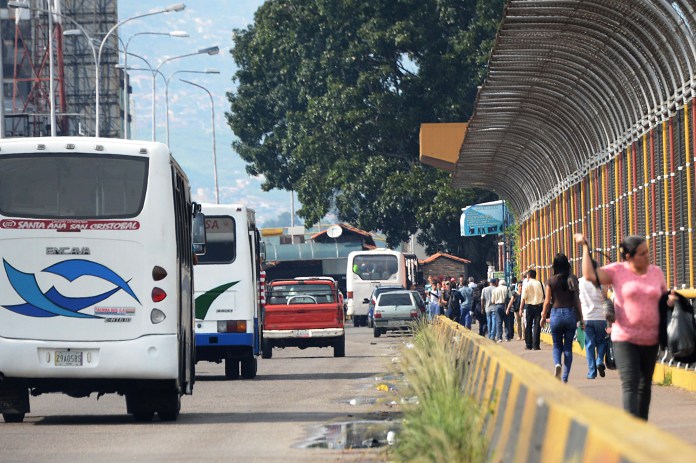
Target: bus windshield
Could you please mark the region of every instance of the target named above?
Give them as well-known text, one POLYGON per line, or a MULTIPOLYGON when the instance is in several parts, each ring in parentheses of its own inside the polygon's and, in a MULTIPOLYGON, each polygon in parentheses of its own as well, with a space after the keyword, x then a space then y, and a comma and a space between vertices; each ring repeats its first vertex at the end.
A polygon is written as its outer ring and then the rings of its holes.
POLYGON ((398 272, 398 261, 396 256, 392 255, 357 255, 353 261, 353 273, 363 280, 388 280, 398 272))
POLYGON ((147 158, 103 155, 67 155, 52 153, 42 153, 22 156, 7 155, 0 158, 0 214, 12 217, 24 217, 78 219, 103 218, 124 218, 137 216, 142 209, 146 193, 148 162, 147 158))

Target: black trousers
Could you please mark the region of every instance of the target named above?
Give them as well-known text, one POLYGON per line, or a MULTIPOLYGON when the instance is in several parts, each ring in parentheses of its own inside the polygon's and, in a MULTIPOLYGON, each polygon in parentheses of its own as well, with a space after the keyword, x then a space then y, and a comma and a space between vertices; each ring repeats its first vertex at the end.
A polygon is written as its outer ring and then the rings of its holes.
POLYGON ((648 346, 637 345, 629 342, 613 342, 615 359, 622 383, 623 401, 623 408, 634 416, 647 421, 651 397, 652 379, 656 363, 658 345, 648 346))
POLYGON ((540 324, 542 308, 542 304, 536 305, 525 305, 526 313, 525 342, 528 349, 532 348, 536 349, 540 349, 540 338, 541 328, 540 324))

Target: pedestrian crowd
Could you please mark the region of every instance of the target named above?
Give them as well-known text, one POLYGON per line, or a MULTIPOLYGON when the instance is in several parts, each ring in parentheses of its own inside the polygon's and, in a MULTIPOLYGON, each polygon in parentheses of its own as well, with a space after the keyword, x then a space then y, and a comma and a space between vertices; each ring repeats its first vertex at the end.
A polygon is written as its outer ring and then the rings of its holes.
POLYGON ((512 278, 509 288, 504 280, 492 279, 476 283, 473 277, 446 278, 438 279, 430 276, 425 288, 429 321, 442 314, 471 330, 473 322, 478 325, 478 334, 496 342, 524 341, 527 350, 540 350, 541 329, 547 324, 551 327, 553 374, 564 383, 569 381, 573 358, 572 345, 575 339, 583 345, 586 353, 588 381, 605 376, 607 368, 617 368, 621 379, 624 409, 636 417, 647 420, 651 396, 651 385, 658 349, 666 340, 665 311, 674 307, 678 296, 672 291, 668 291, 661 268, 651 264, 647 244, 642 236, 626 236, 620 245, 622 261, 599 267, 597 261, 592 258, 589 245, 582 234, 576 234, 573 239, 583 248, 580 279, 574 275, 568 257, 563 253, 555 254, 551 275, 543 285, 537 278, 537 270, 529 269, 519 280, 512 278))

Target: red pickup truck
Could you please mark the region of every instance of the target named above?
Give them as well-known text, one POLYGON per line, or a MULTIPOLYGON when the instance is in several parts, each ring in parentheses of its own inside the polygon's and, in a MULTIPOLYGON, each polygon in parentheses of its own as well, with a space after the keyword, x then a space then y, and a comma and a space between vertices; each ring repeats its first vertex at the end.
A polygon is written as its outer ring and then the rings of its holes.
POLYGON ((272 281, 267 287, 266 302, 262 314, 262 359, 272 358, 272 348, 298 347, 302 349, 309 347, 333 347, 335 357, 345 357, 345 341, 343 297, 337 287, 336 281, 329 277, 305 277, 292 279, 272 281))

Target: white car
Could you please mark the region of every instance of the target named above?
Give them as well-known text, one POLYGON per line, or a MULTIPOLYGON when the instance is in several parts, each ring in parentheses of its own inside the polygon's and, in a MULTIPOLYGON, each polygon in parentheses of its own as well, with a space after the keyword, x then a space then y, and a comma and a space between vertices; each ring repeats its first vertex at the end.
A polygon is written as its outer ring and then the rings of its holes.
POLYGON ((383 293, 378 296, 375 304, 373 318, 374 328, 374 337, 380 337, 382 333, 392 330, 396 330, 411 329, 413 323, 419 320, 424 314, 425 305, 417 291, 403 290, 398 291, 392 291, 383 293))

